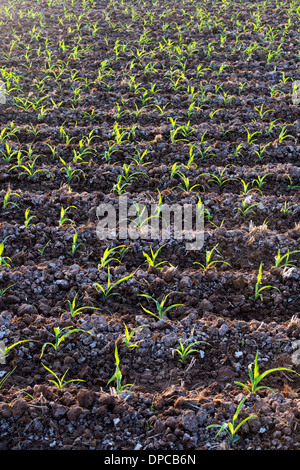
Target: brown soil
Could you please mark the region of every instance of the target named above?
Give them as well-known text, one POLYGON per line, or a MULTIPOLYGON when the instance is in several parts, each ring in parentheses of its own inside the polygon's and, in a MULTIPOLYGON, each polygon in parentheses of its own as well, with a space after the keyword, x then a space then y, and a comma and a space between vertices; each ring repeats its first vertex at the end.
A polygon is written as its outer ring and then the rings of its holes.
POLYGON ((0 389, 1 450, 95 449, 100 450, 299 450, 300 376, 287 370, 270 373, 259 384, 268 387, 248 396, 237 421, 256 414, 238 430, 239 440, 232 444, 225 431, 216 436, 217 429, 206 426, 231 422, 240 401, 246 396, 245 389, 234 382, 249 384, 248 365, 254 361, 257 350, 260 373, 273 368, 288 368, 300 373, 299 253, 291 254, 292 266, 274 267, 276 255, 298 250, 300 237, 299 210, 299 107, 292 102, 292 80, 299 80, 299 22, 295 8, 284 9, 281 2, 157 2, 87 2, 50 2, 29 0, 13 3, 4 2, 1 30, 0 72, 6 87, 11 86, 5 105, 0 105, 0 136, 2 129, 0 189, 0 238, 5 243, 0 274, 0 339, 7 346, 25 340, 11 349, 0 368, 1 378, 12 371, 0 389), (113 291, 122 295, 109 297, 104 303, 94 283, 107 284, 108 269, 97 266, 106 247, 117 247, 124 240, 102 241, 97 236, 97 206, 103 202, 118 205, 118 194, 112 190, 125 164, 132 163, 131 170, 143 172, 126 187, 128 199, 149 205, 158 199, 158 189, 165 204, 197 203, 199 195, 207 212, 203 250, 187 252, 184 240, 125 240, 128 248, 121 263, 112 260, 109 271, 113 281, 133 274, 113 291), (183 304, 168 311, 160 320, 146 313, 140 305, 151 310, 154 304, 138 296, 143 293, 160 300, 172 291, 167 304, 183 304), (188 165, 190 146, 194 145, 194 165, 182 169, 195 191, 182 191, 180 178, 169 179, 173 163, 188 165), (104 159, 116 122, 120 129, 135 129, 127 141, 117 143, 109 160, 104 159), (34 168, 43 170, 30 179, 17 165, 17 151, 21 149, 24 165, 29 162, 30 148, 38 157, 34 168), (55 327, 82 329, 69 335, 56 351, 48 343, 54 340, 55 327), (148 267, 143 253, 163 246, 158 261, 168 261, 161 269, 148 267), (179 133, 174 142, 170 137, 171 117, 193 129, 186 139, 179 133), (134 384, 118 393, 115 380, 108 384, 116 369, 115 349, 117 344, 123 385, 134 384), (262 286, 276 287, 262 290, 263 298, 252 299, 260 263, 263 267, 262 286), (176 351, 180 340, 187 344, 200 341, 182 363, 176 351), (32 100, 42 98, 45 114, 41 117, 41 108, 22 109, 17 98, 32 100), (83 146, 94 149, 76 163, 73 158, 85 136, 97 136, 83 146), (218 245, 212 259, 227 261, 205 269, 195 262, 205 263, 205 252, 218 245), (48 380, 55 379, 42 364, 66 380, 81 379, 59 389, 48 380), (125 323, 130 331, 140 326, 130 341, 139 347, 126 348, 124 341, 125 323), (77 294, 76 307, 95 307, 71 316, 68 302, 77 294), (68 184, 60 157, 78 173, 68 184), (130 158, 146 150, 146 166, 134 166, 130 158), (66 215, 75 222, 59 226, 60 209, 70 207, 66 215), (254 210, 243 217, 237 209, 243 201, 254 210), (70 253, 75 229, 80 244, 73 257, 70 253), (26 228, 23 216, 27 207, 34 218, 26 228), (195 112, 189 115, 192 86, 195 92, 195 112), (257 176, 267 175, 260 191, 255 190, 257 176), (72 139, 68 144, 60 135, 61 125, 72 139), (224 170, 224 184, 215 184, 220 170, 224 170), (146 98, 144 114, 133 114, 146 98), (74 90, 81 85, 80 99, 74 102, 74 90), (252 191, 242 195, 242 179, 252 191), (154 104, 167 107, 168 113, 162 115, 154 104), (134 76, 137 89, 129 89, 130 76, 134 76), (277 51, 282 42, 282 52, 268 58, 269 51, 277 51), (16 153, 8 160, 7 143, 16 153), (5 196, 10 189, 12 193, 5 208, 5 196), (246 128, 255 138, 248 143, 246 128), (238 156, 233 154, 239 144, 243 145, 238 156), (262 158, 257 152, 268 143, 262 158), (249 54, 252 43, 260 45, 249 54), (257 109, 264 111, 272 110, 261 117, 257 109), (260 5, 260 23, 255 15, 260 5), (223 96, 234 96, 226 104, 223 96), (278 34, 270 40, 271 31, 278 34), (102 78, 97 80, 102 65, 102 78))

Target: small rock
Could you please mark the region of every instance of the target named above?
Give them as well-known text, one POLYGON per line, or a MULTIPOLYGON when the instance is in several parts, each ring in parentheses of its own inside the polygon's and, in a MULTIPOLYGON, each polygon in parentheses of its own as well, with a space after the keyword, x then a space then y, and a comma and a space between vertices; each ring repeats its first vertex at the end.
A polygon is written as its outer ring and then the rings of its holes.
POLYGON ((67 412, 67 408, 65 406, 58 404, 55 403, 52 408, 53 415, 55 419, 60 419, 64 416, 65 416, 67 412))
POLYGON ((290 279, 299 279, 298 269, 294 267, 288 268, 289 267, 285 267, 283 270, 282 275, 283 280, 286 281, 290 279))
POLYGON ((155 422, 154 427, 154 432, 159 434, 164 432, 166 428, 166 424, 161 420, 159 419, 155 422))
POLYGON ((90 391, 86 389, 82 389, 78 392, 77 396, 77 400, 79 404, 82 408, 87 408, 93 404, 94 402, 94 394, 90 391))
POLYGON ((18 312, 18 315, 22 316, 26 314, 29 315, 36 315, 38 314, 38 310, 37 309, 34 305, 28 304, 22 304, 18 309, 17 314, 18 312))
POLYGON ((227 324, 225 323, 223 323, 220 328, 219 330, 219 334, 220 336, 224 336, 229 330, 229 328, 227 324))
POLYGON ((183 428, 190 432, 194 432, 197 430, 198 426, 198 419, 194 412, 189 410, 185 412, 182 419, 183 428))
POLYGON ((80 407, 76 405, 70 407, 67 413, 67 416, 70 421, 73 421, 77 419, 82 415, 83 411, 84 410, 80 407))
POLYGON ((187 276, 184 276, 179 282, 178 286, 180 290, 184 290, 183 291, 190 288, 193 284, 192 280, 187 276))
POLYGON ((28 403, 24 400, 24 399, 20 398, 13 403, 12 408, 13 415, 15 419, 20 419, 28 409, 29 407, 28 403))
POLYGON ((161 340, 164 345, 169 348, 170 347, 175 346, 177 342, 178 341, 177 336, 172 333, 171 333, 164 336, 163 336, 161 340))
POLYGON ((205 299, 204 299, 200 302, 199 306, 200 310, 207 312, 209 312, 213 310, 213 305, 209 300, 205 299))

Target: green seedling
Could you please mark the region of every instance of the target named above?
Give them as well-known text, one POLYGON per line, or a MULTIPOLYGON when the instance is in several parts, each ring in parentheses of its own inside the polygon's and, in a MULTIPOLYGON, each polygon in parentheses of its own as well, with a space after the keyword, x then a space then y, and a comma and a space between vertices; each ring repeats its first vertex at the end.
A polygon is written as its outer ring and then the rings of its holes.
POLYGON ((247 82, 242 82, 240 83, 239 84, 238 94, 240 95, 242 93, 243 89, 249 87, 249 83, 247 82))
POLYGON ((44 254, 44 252, 46 248, 51 242, 51 240, 50 240, 40 249, 37 250, 40 252, 41 256, 45 255, 44 254))
POLYGON ((223 108, 219 108, 219 109, 214 110, 209 113, 209 118, 212 119, 213 119, 214 115, 218 112, 222 110, 223 110, 223 108))
POLYGON ((255 187, 249 187, 251 183, 250 182, 246 183, 243 179, 240 179, 240 180, 242 184, 243 188, 240 194, 245 195, 247 195, 253 191, 259 191, 262 195, 262 191, 259 188, 255 187))
POLYGON ((216 264, 217 263, 222 263, 227 265, 231 267, 231 265, 225 261, 221 260, 211 260, 213 252, 217 248, 218 244, 217 244, 210 250, 206 250, 205 265, 202 264, 198 262, 194 262, 194 264, 199 264, 202 268, 206 270, 210 268, 216 264))
POLYGON ((29 207, 25 210, 24 223, 25 227, 28 227, 32 225, 34 226, 36 224, 31 224, 30 221, 34 218, 36 218, 36 216, 29 216, 30 209, 29 207))
POLYGON ((192 192, 194 189, 195 188, 200 186, 200 184, 196 184, 192 186, 189 185, 191 184, 189 178, 180 171, 177 171, 176 173, 179 177, 181 180, 183 184, 183 186, 178 185, 176 186, 184 192, 189 193, 187 192, 192 192))
POLYGON ((12 260, 8 257, 6 257, 2 256, 4 249, 4 243, 9 237, 8 235, 0 244, 0 266, 12 267, 11 266, 11 264, 10 264, 12 260))
POLYGON ((0 297, 4 297, 4 296, 8 290, 9 289, 13 286, 15 285, 13 284, 3 289, 0 289, 0 297))
POLYGON ((287 176, 289 181, 288 186, 289 189, 293 189, 300 188, 300 186, 298 185, 294 185, 294 184, 290 176, 289 175, 287 176))
POLYGON ((130 343, 131 339, 135 332, 141 328, 150 326, 147 324, 141 325, 135 328, 130 332, 126 324, 124 323, 125 330, 123 342, 124 342, 127 350, 130 348, 136 347, 140 347, 136 344, 130 343))
POLYGON ((122 385, 122 374, 119 365, 120 362, 118 352, 117 345, 115 345, 115 359, 116 367, 114 375, 108 380, 107 385, 113 381, 114 379, 116 382, 116 389, 118 393, 120 393, 124 390, 130 388, 132 388, 134 384, 128 384, 122 385))
POLYGON ((182 165, 177 162, 175 162, 172 166, 171 168, 170 179, 173 179, 176 175, 180 176, 180 172, 179 167, 180 169, 182 165))
MULTIPOLYGON (((67 164, 60 156, 60 159, 63 164, 63 167, 58 171, 65 171, 67 179, 68 179, 69 183, 69 185, 74 178, 76 178, 78 182, 80 179, 80 177, 78 173, 80 173, 85 177, 83 170, 76 168, 77 169, 72 169, 71 165, 67 164)), ((69 191, 70 189, 70 185, 69 186, 69 191)))
POLYGON ((13 170, 15 168, 20 168, 24 170, 25 171, 20 172, 18 176, 19 177, 23 175, 27 175, 28 177, 33 179, 34 178, 36 177, 38 173, 43 172, 48 172, 51 176, 51 172, 47 169, 40 168, 35 170, 35 163, 38 157, 38 156, 30 163, 31 162, 27 162, 27 166, 22 164, 20 165, 15 165, 12 167, 11 167, 9 171, 13 170))
POLYGON ((111 280, 110 273, 110 269, 108 266, 108 273, 107 286, 105 289, 101 284, 97 283, 94 283, 94 287, 96 291, 102 293, 102 302, 106 302, 109 297, 113 295, 120 295, 121 297, 121 294, 116 292, 116 293, 112 292, 112 291, 115 287, 121 283, 126 281, 132 277, 135 273, 135 272, 129 275, 119 279, 116 282, 112 283, 111 280))
POLYGON ((283 214, 283 215, 285 218, 289 215, 293 213, 293 207, 294 207, 293 205, 289 205, 287 201, 285 201, 284 204, 284 206, 280 209, 283 214))
POLYGON ((282 128, 281 126, 281 131, 278 137, 278 139, 279 143, 283 143, 285 140, 286 139, 294 139, 295 142, 297 140, 293 135, 287 134, 287 129, 286 131, 287 126, 283 126, 282 128))
POLYGON ((278 127, 278 124, 276 124, 276 120, 277 121, 279 120, 277 119, 274 120, 269 123, 269 126, 267 130, 265 131, 268 136, 272 134, 275 128, 278 127))
POLYGON ((10 205, 17 207, 19 207, 17 203, 14 202, 9 200, 11 196, 14 196, 21 197, 18 193, 14 192, 11 192, 11 190, 8 190, 4 197, 3 204, 3 208, 7 208, 10 205))
POLYGON ((152 247, 150 247, 151 256, 149 255, 144 251, 143 250, 143 254, 146 259, 148 263, 149 267, 153 267, 155 268, 162 269, 162 265, 167 263, 168 264, 172 267, 172 265, 167 261, 156 262, 156 258, 159 256, 160 252, 165 245, 163 245, 156 250, 156 252, 153 251, 152 247))
POLYGON ((69 299, 65 301, 69 304, 71 316, 73 317, 77 316, 80 312, 85 310, 88 309, 98 310, 98 308, 90 306, 86 306, 78 308, 76 308, 76 299, 78 294, 77 292, 73 298, 72 303, 69 299))
POLYGON ((27 340, 22 340, 15 343, 9 346, 6 346, 3 348, 2 349, 0 345, 0 357, 4 358, 8 355, 9 351, 18 345, 25 342, 34 341, 34 340, 29 339, 27 340))
POLYGON ((300 251, 300 250, 295 250, 291 252, 288 249, 288 252, 282 256, 279 248, 276 256, 275 257, 275 265, 271 267, 281 268, 288 267, 295 267, 295 265, 296 261, 289 260, 290 255, 294 254, 295 253, 299 253, 300 251))
POLYGON ((249 214, 251 213, 255 214, 253 207, 257 206, 259 204, 253 204, 249 206, 246 206, 246 204, 245 200, 242 200, 242 207, 237 207, 234 209, 240 211, 241 215, 244 217, 249 214))
POLYGON ((0 152, 3 156, 3 160, 7 163, 9 163, 12 159, 19 151, 17 150, 13 150, 13 149, 6 140, 5 145, 5 151, 1 150, 0 152))
POLYGON ((123 164, 123 175, 122 175, 125 182, 128 183, 133 179, 138 180, 138 178, 136 175, 148 175, 144 172, 140 172, 140 171, 132 173, 130 173, 131 167, 130 163, 129 165, 123 164))
POLYGON ((257 280, 255 286, 255 291, 254 298, 252 297, 250 297, 251 300, 255 300, 259 298, 262 302, 263 300, 263 296, 261 292, 266 289, 269 288, 275 289, 279 292, 280 292, 279 288, 270 285, 262 286, 261 287, 262 281, 262 263, 260 263, 259 270, 257 277, 257 280))
POLYGON ((281 371, 286 371, 298 374, 298 373, 291 369, 282 367, 270 369, 260 374, 259 372, 258 359, 259 351, 257 351, 254 362, 253 362, 248 365, 248 369, 250 381, 250 385, 247 385, 240 382, 233 382, 236 384, 246 389, 249 395, 255 393, 259 390, 266 389, 270 390, 275 393, 273 389, 269 387, 265 386, 259 386, 259 384, 264 377, 271 373, 281 371), (253 368, 254 365, 254 370, 253 368))
POLYGON ((81 243, 77 243, 77 241, 78 235, 76 231, 73 236, 72 243, 71 251, 67 252, 72 256, 74 256, 76 252, 76 251, 79 247, 80 246, 85 244, 81 243))
POLYGON ((180 339, 180 345, 179 349, 174 349, 172 353, 174 354, 176 351, 180 356, 180 357, 179 361, 182 362, 186 359, 187 356, 194 352, 200 353, 199 352, 199 350, 195 349, 193 349, 191 348, 197 344, 203 343, 210 344, 203 341, 198 341, 188 344, 185 348, 185 343, 183 343, 180 339))
MULTIPOLYGON (((49 148, 51 152, 53 161, 56 157, 58 157, 58 152, 56 148, 57 147, 52 146, 48 143, 45 144, 49 147, 49 148)), ((65 163, 62 159, 61 160, 65 163)))
POLYGON ((233 151, 233 153, 235 157, 242 156, 241 150, 245 148, 245 147, 241 142, 233 151))
POLYGON ((15 366, 12 371, 10 371, 4 375, 4 376, 0 381, 0 389, 1 389, 4 383, 14 371, 15 370, 17 366, 15 366))
POLYGON ((237 432, 247 421, 256 417, 257 417, 255 414, 249 415, 238 424, 237 425, 237 420, 241 409, 247 397, 244 397, 240 402, 233 417, 232 422, 228 422, 221 424, 223 425, 213 424, 206 427, 207 429, 210 428, 214 427, 219 428, 219 430, 216 435, 216 438, 221 432, 226 431, 230 439, 232 444, 236 442, 239 438, 239 436, 237 436, 237 432))
POLYGON ((263 111, 264 104, 262 104, 260 108, 259 108, 255 106, 254 105, 254 109, 258 112, 261 119, 263 119, 265 115, 269 112, 271 112, 275 111, 274 109, 270 109, 270 110, 263 111))
POLYGON ((206 174, 212 178, 212 179, 207 180, 210 182, 213 182, 217 184, 220 188, 224 188, 223 187, 227 182, 237 180, 234 178, 224 178, 224 173, 227 167, 227 166, 222 169, 219 169, 218 171, 218 175, 217 175, 210 173, 206 174))
POLYGON ((124 177, 123 175, 119 175, 117 179, 117 181, 113 186, 112 191, 117 193, 119 195, 125 192, 125 190, 124 188, 129 185, 129 183, 124 181, 124 177))
POLYGON ((262 160, 264 158, 269 157, 271 156, 265 153, 265 149, 270 145, 271 145, 271 142, 270 142, 265 145, 261 145, 259 146, 259 150, 253 150, 253 152, 257 155, 259 160, 262 160))
POLYGON ((72 219, 65 217, 66 212, 71 208, 73 208, 77 209, 77 207, 75 206, 70 206, 65 209, 62 206, 61 209, 59 222, 59 226, 62 226, 64 223, 69 222, 72 224, 76 224, 75 223, 72 219))
MULTIPOLYGON (((134 219, 129 219, 131 218, 124 219, 131 222, 129 231, 131 232, 131 237, 132 235, 133 237, 136 232, 145 228, 147 229, 149 221, 154 218, 158 218, 159 217, 159 213, 157 213, 153 215, 147 216, 148 214, 146 205, 141 204, 134 202, 133 201, 133 206, 135 209, 137 217, 134 219)), ((129 214, 132 215, 134 214, 129 214)))
POLYGON ((120 260, 120 256, 121 252, 120 249, 118 252, 118 248, 123 248, 127 246, 125 245, 120 245, 116 247, 114 247, 110 249, 107 247, 104 252, 102 258, 101 256, 100 262, 98 265, 98 269, 102 268, 106 266, 111 262, 114 261, 121 262, 120 260), (112 256, 109 255, 114 255, 112 256))
POLYGON ((233 132, 233 129, 226 129, 226 131, 222 123, 220 123, 220 126, 222 130, 222 137, 225 137, 227 133, 228 134, 229 132, 233 132))
POLYGON ((69 369, 66 370, 66 371, 61 378, 61 379, 49 368, 42 363, 43 367, 54 376, 56 380, 53 380, 49 379, 49 382, 53 383, 58 389, 61 389, 68 384, 72 382, 85 382, 85 380, 81 379, 73 379, 66 381, 64 381, 64 379, 69 369))
POLYGON ((51 346, 54 350, 56 353, 60 346, 63 343, 69 335, 74 333, 77 332, 83 332, 92 335, 92 333, 88 331, 78 328, 72 328, 72 326, 68 326, 61 329, 60 327, 54 327, 55 343, 47 342, 43 344, 41 353, 40 358, 43 356, 45 349, 47 346, 51 346))
POLYGON ((107 143, 108 145, 108 149, 103 153, 103 157, 108 165, 111 161, 113 153, 117 152, 120 150, 117 144, 110 144, 109 140, 107 143))
POLYGON ((147 153, 148 153, 148 149, 146 149, 142 152, 137 151, 137 154, 138 155, 130 157, 132 156, 126 157, 132 160, 136 166, 143 166, 151 164, 151 162, 144 162, 144 159, 147 153))
POLYGON ((254 139, 254 136, 257 134, 262 134, 260 133, 262 132, 258 131, 252 133, 244 126, 243 126, 247 133, 247 141, 249 145, 254 144, 252 143, 258 139, 254 139))
POLYGON ((161 320, 167 312, 171 309, 175 308, 175 307, 183 305, 184 304, 174 304, 167 307, 165 307, 165 304, 168 298, 173 292, 170 292, 165 296, 161 302, 158 301, 149 295, 145 294, 139 294, 139 296, 144 297, 149 300, 152 300, 155 304, 158 313, 154 313, 150 311, 141 305, 142 309, 147 313, 150 314, 155 317, 159 320, 161 320))
POLYGON ((268 173, 261 176, 257 174, 257 178, 251 182, 253 183, 251 184, 255 184, 256 183, 258 188, 261 188, 266 182, 265 180, 267 176, 272 174, 274 173, 268 173))

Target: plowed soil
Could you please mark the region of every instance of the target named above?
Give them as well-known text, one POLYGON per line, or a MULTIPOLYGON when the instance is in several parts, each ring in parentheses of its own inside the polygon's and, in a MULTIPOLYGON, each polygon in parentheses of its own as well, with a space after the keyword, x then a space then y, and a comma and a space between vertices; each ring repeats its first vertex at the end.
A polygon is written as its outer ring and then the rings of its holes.
POLYGON ((7 90, 6 103, 0 105, 0 240, 4 242, 0 270, 0 339, 8 347, 24 340, 10 349, 0 367, 2 383, 0 393, 1 450, 205 450, 222 449, 245 450, 299 450, 300 396, 300 372, 299 265, 300 233, 299 106, 293 99, 293 82, 300 79, 299 60, 299 2, 249 2, 101 1, 28 1, 2 2, 0 18, 0 76, 7 90), (127 196, 129 201, 148 205, 158 201, 159 191, 164 204, 197 204, 200 197, 205 209, 204 244, 202 250, 186 251, 185 240, 100 240, 97 234, 97 207, 103 202, 117 205, 120 193, 127 196), (265 388, 251 394, 236 381, 249 386, 249 367, 258 352, 259 373, 283 367, 293 371, 273 371, 258 383, 265 388), (237 422, 253 415, 237 432, 239 439, 233 443, 224 429, 217 437, 218 429, 207 426, 231 422, 240 401, 246 397, 237 422), (159 319, 146 312, 142 307, 154 312, 155 303, 139 296, 143 293, 161 301, 169 292, 166 305, 178 304, 159 319), (98 266, 105 249, 125 244, 127 248, 121 261, 113 260, 104 267, 98 266), (105 302, 96 287, 129 276, 105 302), (54 350, 55 328, 77 328, 54 350), (117 345, 123 389, 118 391, 115 380, 109 381, 116 369, 115 350, 117 345), (129 174, 136 172, 118 194, 115 186, 130 164, 129 174), (160 250, 157 267, 149 266, 143 252, 148 253, 160 250), (180 362, 179 342, 197 349, 180 362), (255 297, 255 288, 260 265, 262 269, 261 296, 255 297), (67 381, 81 379, 58 388, 50 371, 67 381), (214 264, 205 268, 205 252, 213 249, 214 264), (89 307, 72 316, 69 305, 76 295, 76 308, 89 307), (132 333, 129 349, 124 343, 125 324, 132 333), (65 223, 59 224, 61 208, 67 209, 65 223), (34 218, 26 225, 24 219, 27 207, 34 218), (71 253, 74 232, 80 245, 71 253), (182 174, 188 177, 189 187, 183 187, 182 174), (66 166, 75 172, 69 182, 66 166), (175 162, 180 172, 171 177, 175 162), (146 152, 139 164, 132 160, 146 152), (276 267, 278 249, 283 258, 276 267), (184 129, 171 134, 180 125, 184 129), (27 173, 33 161, 32 174, 27 173))

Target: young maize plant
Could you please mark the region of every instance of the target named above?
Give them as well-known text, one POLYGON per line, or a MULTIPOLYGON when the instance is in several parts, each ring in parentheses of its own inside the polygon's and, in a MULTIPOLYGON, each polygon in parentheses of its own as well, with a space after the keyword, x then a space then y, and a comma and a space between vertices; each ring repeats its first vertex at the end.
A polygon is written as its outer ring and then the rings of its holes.
POLYGON ((217 263, 222 263, 227 265, 231 267, 231 265, 227 262, 223 260, 211 260, 213 253, 217 248, 219 244, 217 244, 210 250, 206 250, 205 257, 205 264, 201 264, 200 262, 194 262, 194 264, 198 264, 205 270, 207 270, 212 267, 217 263))
POLYGON ((98 308, 96 307, 89 306, 85 306, 78 308, 76 308, 76 300, 78 293, 76 293, 73 298, 72 303, 71 301, 67 299, 66 301, 69 305, 71 316, 73 317, 77 316, 80 312, 89 309, 98 310, 98 308))
POLYGON ((46 172, 53 177, 52 173, 47 169, 42 168, 38 169, 35 169, 35 164, 36 160, 40 157, 37 156, 31 163, 27 161, 27 165, 20 164, 12 166, 9 171, 13 170, 15 168, 20 168, 24 170, 25 171, 20 172, 18 176, 19 178, 23 175, 25 175, 32 179, 36 178, 38 174, 42 172, 46 172))
POLYGON ((121 255, 125 255, 124 254, 124 250, 118 250, 118 248, 123 248, 127 249, 125 251, 126 251, 130 248, 125 246, 127 245, 119 245, 110 249, 107 247, 104 252, 102 256, 98 265, 98 269, 102 268, 106 266, 111 262, 114 261, 118 261, 116 262, 121 263, 121 258, 120 260, 121 255))
POLYGON ((74 257, 76 252, 79 247, 79 246, 83 245, 84 247, 84 243, 77 243, 78 234, 75 230, 75 232, 73 236, 72 242, 71 251, 68 251, 68 255, 69 254, 73 257, 74 257))
POLYGON ((0 357, 2 358, 6 358, 7 354, 8 356, 9 351, 16 347, 18 345, 25 342, 31 342, 35 340, 29 339, 26 340, 22 340, 15 343, 9 346, 7 346, 1 347, 1 343, 0 346, 0 357))
POLYGON ((279 248, 277 254, 275 257, 275 263, 272 267, 278 268, 291 267, 295 267, 295 265, 296 261, 289 260, 290 255, 294 254, 295 253, 300 253, 300 250, 295 250, 291 252, 288 250, 286 254, 282 255, 280 250, 279 248))
MULTIPOLYGON (((230 181, 234 181, 237 179, 233 178, 224 178, 224 173, 227 167, 227 166, 223 168, 218 170, 218 175, 213 174, 211 173, 207 173, 212 179, 207 180, 210 182, 214 182, 215 183, 222 189, 224 185, 230 181)), ((203 175, 205 175, 204 173, 203 175)))
POLYGON ((247 206, 246 201, 244 200, 242 200, 242 207, 236 207, 235 210, 239 211, 243 218, 247 215, 251 213, 255 214, 253 208, 259 204, 257 204, 255 203, 251 205, 247 206))
POLYGON ((115 359, 116 367, 115 372, 112 377, 108 380, 107 385, 109 385, 114 379, 116 382, 116 391, 119 393, 126 389, 131 388, 135 385, 133 384, 128 384, 122 385, 122 374, 119 366, 120 362, 117 345, 116 343, 115 348, 115 359))
POLYGON ((111 282, 110 269, 108 265, 108 274, 107 285, 105 289, 100 283, 94 283, 93 285, 97 292, 101 293, 102 295, 102 300, 104 304, 110 296, 115 295, 119 295, 122 297, 120 293, 116 292, 112 292, 112 291, 115 287, 121 283, 126 281, 132 277, 135 273, 136 272, 134 272, 129 275, 119 279, 115 282, 113 283, 111 282))
POLYGON ((2 256, 4 249, 5 246, 4 245, 5 241, 10 237, 8 235, 0 244, 0 266, 12 267, 11 266, 11 264, 12 260, 8 257, 6 257, 2 256))
POLYGON ((149 267, 155 267, 153 268, 163 269, 163 266, 161 265, 169 264, 172 268, 173 266, 167 261, 156 262, 156 259, 159 255, 162 249, 165 245, 163 245, 156 250, 156 252, 153 251, 152 247, 150 247, 151 256, 144 251, 143 252, 144 257, 145 257, 149 267))
POLYGON ((56 380, 52 379, 54 380, 49 379, 49 382, 53 383, 59 390, 61 389, 68 384, 72 382, 85 382, 85 380, 81 379, 73 379, 66 381, 64 381, 64 379, 69 369, 66 370, 66 371, 60 379, 56 373, 42 363, 43 367, 50 373, 54 376, 56 380))
POLYGON ((262 302, 263 300, 263 298, 262 291, 268 288, 276 289, 279 293, 280 291, 280 289, 276 287, 271 285, 261 286, 262 284, 262 263, 260 263, 259 270, 257 276, 257 280, 255 286, 255 288, 254 297, 250 297, 248 298, 252 300, 256 300, 259 298, 262 302))
POLYGON ((29 214, 30 210, 29 206, 25 211, 24 218, 24 223, 25 227, 28 227, 32 225, 34 226, 36 224, 31 224, 30 221, 34 218, 36 218, 36 216, 32 215, 31 217, 29 214))
POLYGON ((4 196, 3 203, 3 208, 5 208, 5 209, 10 205, 14 206, 15 207, 19 207, 17 203, 14 202, 9 200, 11 197, 12 196, 22 197, 18 194, 19 193, 13 192, 9 189, 4 196))
POLYGON ((129 330, 126 324, 124 323, 125 332, 124 335, 123 342, 125 343, 126 349, 127 350, 130 348, 136 347, 137 349, 139 346, 137 344, 131 343, 131 339, 135 332, 144 327, 148 327, 150 325, 146 324, 140 325, 132 330, 130 333, 129 330))
POLYGON ((183 305, 184 304, 174 304, 167 307, 165 307, 165 304, 170 294, 175 293, 175 290, 174 292, 171 292, 164 296, 164 298, 160 302, 149 295, 145 294, 139 294, 139 296, 144 297, 148 300, 152 300, 155 304, 157 311, 158 312, 154 313, 150 311, 141 305, 142 309, 147 313, 150 314, 159 320, 161 320, 169 310, 175 308, 175 307, 183 305))
POLYGON ((182 362, 186 359, 187 356, 194 352, 200 353, 199 352, 199 350, 195 349, 193 349, 191 348, 197 344, 204 343, 209 345, 210 344, 204 341, 198 341, 191 343, 190 343, 186 346, 185 347, 186 342, 183 343, 181 339, 180 341, 180 345, 179 349, 173 349, 172 353, 173 355, 176 351, 178 353, 180 357, 179 361, 182 362))
POLYGON ((69 185, 69 191, 71 191, 71 181, 75 178, 78 180, 76 181, 80 181, 80 177, 79 174, 83 174, 83 178, 85 178, 85 174, 83 170, 78 168, 72 169, 71 165, 66 163, 61 157, 59 157, 62 163, 63 163, 63 167, 58 171, 65 171, 66 177, 68 179, 69 185))
POLYGON ((246 390, 248 394, 255 394, 258 390, 267 389, 275 393, 273 389, 269 387, 265 386, 259 386, 260 381, 269 374, 274 372, 285 371, 295 373, 300 376, 297 372, 289 368, 282 367, 270 369, 260 374, 259 372, 258 359, 259 351, 257 350, 254 361, 248 365, 248 370, 250 381, 250 386, 248 383, 247 385, 240 382, 235 381, 234 383, 242 387, 246 390), (254 365, 254 370, 253 368, 254 365))
POLYGON ((294 209, 295 206, 288 203, 288 201, 285 201, 283 207, 280 209, 283 214, 284 219, 285 218, 289 216, 289 215, 293 213, 294 209))
POLYGON ((65 209, 62 206, 61 209, 59 222, 59 226, 62 226, 64 223, 69 222, 72 224, 76 224, 75 223, 72 219, 65 217, 66 212, 71 208, 73 208, 77 209, 77 207, 75 206, 70 206, 65 209))
POLYGON ((0 297, 4 297, 4 296, 8 290, 9 289, 15 285, 13 284, 5 288, 1 289, 0 290, 0 297))
POLYGON ((257 415, 253 414, 248 416, 242 420, 238 425, 237 423, 237 419, 247 397, 244 397, 240 402, 238 406, 231 422, 226 422, 221 425, 217 424, 212 424, 206 427, 206 429, 215 427, 219 429, 216 435, 216 438, 221 432, 226 431, 230 439, 232 444, 233 444, 240 438, 237 434, 237 431, 249 420, 257 417, 257 415))
POLYGON ((72 326, 68 326, 61 329, 60 327, 54 327, 54 331, 55 341, 54 343, 51 342, 47 342, 43 344, 41 353, 40 357, 41 359, 43 355, 46 347, 49 346, 53 348, 56 353, 60 346, 63 343, 69 335, 74 333, 75 332, 82 332, 87 333, 93 336, 93 334, 89 331, 79 328, 72 328, 72 326))
POLYGON ((17 366, 15 366, 12 371, 7 372, 4 376, 0 381, 0 389, 1 389, 4 383, 15 370, 17 366))
POLYGON ((242 189, 240 194, 244 195, 248 195, 250 193, 254 191, 259 191, 262 195, 262 191, 257 187, 253 187, 253 182, 248 182, 248 183, 244 181, 244 180, 240 178, 240 180, 242 184, 243 189, 242 189), (250 186, 251 183, 252 185, 252 187, 248 187, 250 186))

